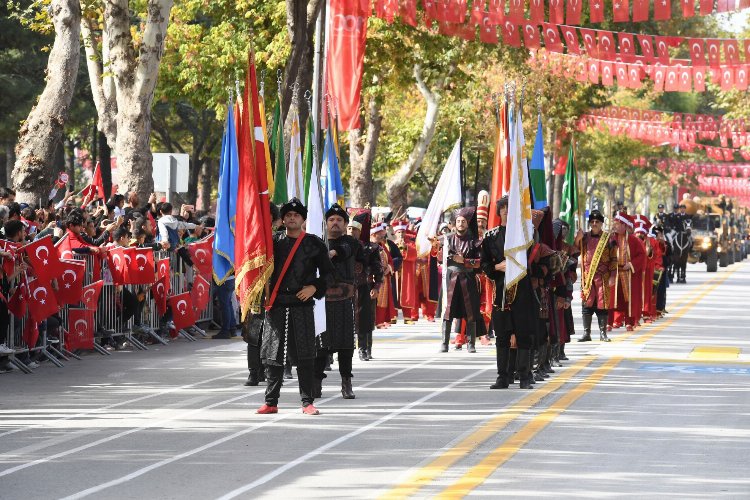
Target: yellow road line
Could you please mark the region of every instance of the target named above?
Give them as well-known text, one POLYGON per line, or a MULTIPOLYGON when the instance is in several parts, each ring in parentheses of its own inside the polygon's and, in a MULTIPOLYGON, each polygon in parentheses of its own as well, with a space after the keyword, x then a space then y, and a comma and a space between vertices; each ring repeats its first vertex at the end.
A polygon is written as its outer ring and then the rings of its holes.
POLYGON ((582 396, 591 390, 620 362, 622 358, 611 358, 578 385, 562 396, 554 403, 541 413, 530 420, 527 424, 488 455, 478 464, 470 469, 459 479, 439 494, 436 498, 447 499, 453 499, 462 498, 484 482, 491 474, 511 458, 536 435, 582 396))
POLYGON ((400 499, 413 495, 423 487, 429 484, 450 467, 504 428, 515 419, 534 406, 543 398, 561 387, 594 360, 594 356, 586 356, 575 364, 570 366, 559 375, 506 409, 500 414, 490 420, 425 466, 417 470, 401 483, 379 497, 383 499, 400 499))
POLYGON ((738 359, 740 352, 740 348, 725 346, 696 346, 689 355, 688 358, 692 360, 734 360, 738 359))

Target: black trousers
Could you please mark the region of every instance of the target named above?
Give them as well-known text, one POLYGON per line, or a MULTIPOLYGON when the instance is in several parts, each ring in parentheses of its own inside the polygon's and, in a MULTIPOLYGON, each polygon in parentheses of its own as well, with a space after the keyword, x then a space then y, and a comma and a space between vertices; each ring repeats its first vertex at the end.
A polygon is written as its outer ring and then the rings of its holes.
MULTIPOLYGON (((295 339, 295 335, 288 335, 287 356, 291 355, 296 359, 297 365, 297 372, 300 396, 303 407, 312 404, 314 400, 312 393, 316 359, 297 359, 297 353, 295 339)), ((284 366, 269 364, 267 367, 267 385, 265 393, 265 400, 267 405, 272 406, 277 406, 281 388, 283 383, 284 366)), ((248 349, 248 358, 250 355, 250 349, 248 349)), ((248 360, 248 366, 250 366, 250 360, 248 360)), ((283 345, 279 348, 283 349, 283 345)))
MULTIPOLYGON (((330 351, 331 353, 338 352, 338 364, 340 376, 343 378, 352 378, 352 362, 354 350, 352 349, 342 349, 337 351, 330 351)), ((319 351, 315 361, 315 377, 321 380, 326 378, 325 372, 325 368, 327 364, 328 353, 325 351, 319 351)))
POLYGON ((255 369, 260 371, 263 367, 261 360, 260 353, 260 347, 247 344, 247 360, 248 370, 250 371, 255 369))

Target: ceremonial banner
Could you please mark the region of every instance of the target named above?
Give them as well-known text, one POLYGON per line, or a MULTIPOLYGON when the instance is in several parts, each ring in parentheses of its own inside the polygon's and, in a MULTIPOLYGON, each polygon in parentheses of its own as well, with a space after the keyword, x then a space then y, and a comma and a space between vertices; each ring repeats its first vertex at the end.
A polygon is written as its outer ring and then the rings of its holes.
POLYGON ((304 193, 302 154, 300 135, 300 127, 298 111, 296 106, 292 105, 290 112, 292 125, 291 132, 289 158, 289 165, 287 177, 287 199, 296 198, 302 200, 304 193))
POLYGON ((562 197, 559 218, 568 224, 570 228, 566 241, 569 244, 573 245, 576 232, 575 217, 578 210, 578 200, 577 173, 575 163, 574 142, 571 141, 568 154, 568 160, 562 190, 562 197))
POLYGON ((68 309, 68 330, 66 338, 66 348, 71 351, 82 349, 94 349, 94 333, 95 327, 94 316, 94 312, 84 309, 68 309))
POLYGON ((496 212, 496 202, 508 192, 510 185, 510 155, 508 131, 508 108, 507 103, 503 103, 500 107, 496 132, 495 148, 490 189, 490 202, 488 218, 488 228, 493 228, 500 225, 500 219, 496 212))
POLYGON ((547 201, 544 159, 543 132, 541 115, 539 114, 537 132, 531 161, 529 171, 533 208, 540 210, 548 205, 547 201))
POLYGON ((223 139, 219 170, 218 193, 212 262, 213 266, 213 278, 216 284, 221 285, 234 273, 235 220, 237 201, 237 192, 239 169, 239 162, 237 146, 236 128, 232 106, 227 106, 227 120, 223 139))
MULTIPOLYGON (((313 162, 312 157, 312 142, 309 143, 311 148, 309 152, 310 164, 309 191, 306 203, 308 211, 306 222, 306 232, 321 238, 325 238, 324 223, 324 204, 321 192, 321 182, 317 163, 313 162)), ((325 303, 325 298, 318 299, 314 299, 314 322, 316 335, 320 335, 327 327, 327 321, 325 303)))
POLYGON ((366 36, 369 2, 345 0, 329 0, 327 18, 326 88, 334 98, 338 112, 338 128, 345 131, 360 127, 360 99, 366 41, 366 36))
MULTIPOLYGON (((274 155, 274 188, 272 200, 275 204, 279 205, 288 201, 288 193, 286 181, 287 171, 286 169, 284 147, 283 122, 281 110, 281 97, 279 96, 274 110, 273 117, 274 121, 273 128, 270 138, 270 142, 274 155)), ((252 104, 245 101, 243 111, 243 115, 248 112, 248 106, 252 104)), ((242 136, 243 141, 248 139, 242 136)), ((264 145, 264 155, 265 153, 265 143, 264 145)))

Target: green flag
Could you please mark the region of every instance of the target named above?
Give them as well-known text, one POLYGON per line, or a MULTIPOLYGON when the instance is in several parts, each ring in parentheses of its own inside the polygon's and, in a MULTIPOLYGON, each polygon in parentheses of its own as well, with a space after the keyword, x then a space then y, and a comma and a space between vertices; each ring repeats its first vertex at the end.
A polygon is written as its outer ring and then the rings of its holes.
POLYGON ((278 100, 275 106, 273 115, 274 123, 270 141, 273 149, 274 167, 275 171, 274 176, 274 190, 272 200, 275 204, 280 205, 288 202, 287 184, 286 179, 287 175, 284 150, 284 140, 282 116, 280 103, 278 100))
POLYGON ((572 245, 574 242, 576 232, 575 223, 575 218, 579 207, 578 201, 577 173, 575 163, 574 144, 571 140, 562 191, 561 206, 559 218, 568 224, 570 228, 567 235, 566 242, 572 245))
POLYGON ((303 168, 304 186, 304 204, 309 198, 309 191, 312 172, 313 160, 313 152, 312 148, 313 144, 313 126, 311 117, 308 116, 305 135, 306 136, 304 150, 303 168))

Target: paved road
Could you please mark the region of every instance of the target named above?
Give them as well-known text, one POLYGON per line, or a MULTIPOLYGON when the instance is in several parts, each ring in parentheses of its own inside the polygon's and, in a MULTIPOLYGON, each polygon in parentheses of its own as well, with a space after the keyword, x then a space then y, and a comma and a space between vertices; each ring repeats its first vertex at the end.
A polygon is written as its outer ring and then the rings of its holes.
POLYGON ((321 417, 301 415, 295 382, 283 389, 279 415, 259 416, 253 412, 262 402, 262 388, 245 388, 244 344, 240 340, 176 342, 144 352, 119 352, 107 357, 92 354, 61 369, 42 365, 32 376, 16 373, 0 376, 0 499, 95 498, 142 499, 267 498, 374 498, 491 496, 597 498, 626 496, 646 498, 750 498, 747 455, 750 445, 750 346, 749 329, 750 265, 742 263, 709 275, 702 266, 689 266, 688 284, 669 288, 669 317, 630 334, 615 330, 612 343, 569 344, 567 365, 533 391, 486 389, 494 379, 494 348, 479 346, 477 355, 464 352, 437 353, 437 325, 424 322, 377 333, 373 362, 355 362, 355 400, 343 401, 336 389, 340 378, 332 371, 320 402, 321 417))

